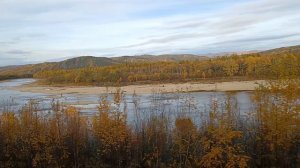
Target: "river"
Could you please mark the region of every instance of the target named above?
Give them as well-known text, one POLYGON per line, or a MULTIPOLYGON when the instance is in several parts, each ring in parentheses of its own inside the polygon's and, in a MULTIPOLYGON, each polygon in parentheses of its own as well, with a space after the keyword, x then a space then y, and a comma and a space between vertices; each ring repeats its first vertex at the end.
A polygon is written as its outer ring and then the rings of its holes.
MULTIPOLYGON (((122 107, 127 109, 129 118, 133 118, 136 109, 143 112, 143 114, 147 114, 147 111, 151 110, 152 111, 172 113, 178 115, 182 115, 186 113, 193 114, 206 113, 209 109, 211 102, 215 100, 219 101, 219 106, 223 106, 228 93, 224 92, 193 92, 189 93, 176 93, 154 94, 140 94, 135 96, 126 94, 124 97, 125 106, 123 103, 122 107), (134 105, 138 103, 138 107, 134 105)), ((31 83, 35 81, 35 79, 18 79, 14 80, 4 81, 0 82, 0 112, 9 111, 17 113, 29 100, 34 100, 39 103, 41 110, 50 110, 51 102, 57 100, 61 102, 65 105, 71 105, 76 107, 80 110, 81 114, 89 116, 94 115, 97 110, 98 105, 101 95, 89 95, 77 94, 51 95, 36 93, 24 92, 13 90, 12 87, 18 86, 31 83)), ((252 92, 243 91, 231 93, 232 96, 236 101, 238 109, 242 115, 252 109, 250 97, 252 92)), ((108 95, 109 99, 111 99, 113 95, 108 95)))

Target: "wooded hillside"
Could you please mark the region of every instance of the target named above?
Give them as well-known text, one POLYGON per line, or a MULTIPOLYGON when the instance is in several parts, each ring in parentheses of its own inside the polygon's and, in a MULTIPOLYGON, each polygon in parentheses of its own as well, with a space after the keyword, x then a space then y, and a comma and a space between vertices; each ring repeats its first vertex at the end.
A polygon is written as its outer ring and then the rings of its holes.
POLYGON ((239 77, 251 79, 275 79, 285 77, 285 76, 294 77, 300 76, 300 54, 295 54, 289 51, 277 53, 271 52, 253 54, 225 56, 203 61, 192 61, 170 62, 153 62, 131 63, 121 64, 103 67, 90 67, 77 69, 44 71, 39 72, 34 75, 35 78, 43 79, 48 84, 70 84, 83 85, 92 84, 94 85, 131 84, 143 82, 143 83, 158 82, 175 82, 196 81, 200 79, 212 79, 225 78, 230 79, 234 77, 239 77))
POLYGON ((0 80, 2 79, 21 78, 32 77, 34 73, 42 71, 51 70, 57 70, 76 69, 81 68, 100 67, 130 63, 154 62, 169 62, 190 61, 194 61, 207 60, 209 57, 187 54, 180 54, 176 55, 171 55, 157 55, 159 56, 151 55, 129 56, 113 57, 112 58, 104 57, 84 56, 72 58, 63 61, 57 62, 47 62, 38 64, 34 64, 15 66, 0 67, 0 80))

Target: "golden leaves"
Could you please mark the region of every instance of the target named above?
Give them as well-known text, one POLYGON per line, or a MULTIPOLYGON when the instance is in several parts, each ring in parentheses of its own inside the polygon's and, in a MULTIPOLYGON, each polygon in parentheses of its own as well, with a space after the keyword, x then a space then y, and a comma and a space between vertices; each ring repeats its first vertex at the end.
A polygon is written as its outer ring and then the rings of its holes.
POLYGON ((240 56, 235 55, 231 56, 218 57, 208 60, 198 61, 170 62, 143 62, 124 64, 102 67, 74 69, 70 70, 58 70, 38 72, 34 77, 44 79, 51 84, 63 84, 65 83, 78 85, 114 85, 118 86, 139 82, 177 82, 204 79, 215 79, 221 77, 242 77, 247 79, 251 78, 262 79, 296 79, 300 74, 300 55, 298 54, 287 53, 277 54, 263 54, 247 54, 240 56))
POLYGON ((300 130, 299 80, 281 80, 279 81, 272 81, 263 87, 259 88, 254 95, 254 109, 249 118, 240 115, 234 99, 230 98, 230 93, 223 104, 215 100, 211 103, 209 115, 201 115, 200 120, 186 116, 169 116, 165 113, 159 114, 155 111, 149 111, 146 116, 137 108, 136 114, 141 115, 134 131, 131 124, 127 120, 127 114, 124 106, 124 96, 120 88, 115 92, 111 100, 106 94, 99 103, 99 112, 93 118, 88 118, 81 115, 79 110, 73 107, 59 107, 59 103, 52 105, 53 111, 46 117, 35 103, 30 104, 22 109, 20 114, 8 113, 1 113, 0 118, 0 167, 115 167, 221 167, 235 168, 240 167, 299 167, 297 161, 300 130))

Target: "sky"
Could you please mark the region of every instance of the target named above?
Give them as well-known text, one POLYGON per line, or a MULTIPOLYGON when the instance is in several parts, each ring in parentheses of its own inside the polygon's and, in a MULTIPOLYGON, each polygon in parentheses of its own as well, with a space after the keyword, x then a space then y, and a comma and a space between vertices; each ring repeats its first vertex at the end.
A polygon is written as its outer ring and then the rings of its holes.
POLYGON ((199 54, 203 55, 211 53, 234 52, 257 50, 263 50, 285 46, 300 45, 300 0, 0 0, 0 66, 34 63, 49 61, 57 61, 72 57, 89 55, 110 57, 126 55, 157 54, 199 54))

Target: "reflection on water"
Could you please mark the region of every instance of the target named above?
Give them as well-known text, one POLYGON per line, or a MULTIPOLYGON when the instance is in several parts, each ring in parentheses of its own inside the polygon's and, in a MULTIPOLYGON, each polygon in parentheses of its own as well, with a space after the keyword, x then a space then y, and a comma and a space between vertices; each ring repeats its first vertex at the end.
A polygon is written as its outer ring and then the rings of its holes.
MULTIPOLYGON (((128 112, 128 117, 131 119, 136 108, 145 115, 147 114, 147 110, 152 110, 152 111, 173 113, 178 115, 182 115, 187 112, 190 114, 199 114, 199 112, 206 113, 209 109, 212 100, 218 101, 221 106, 224 105, 224 101, 226 100, 226 92, 195 92, 191 93, 179 93, 157 94, 143 94, 134 96, 132 95, 125 95, 124 99, 126 103, 125 107, 123 103, 122 108, 126 108, 128 112), (138 107, 134 105, 138 103, 138 107)), ((16 80, 5 81, 0 83, 0 111, 12 111, 16 112, 27 102, 33 99, 41 103, 40 106, 46 110, 50 108, 50 105, 53 99, 58 100, 66 105, 73 105, 81 110, 81 113, 85 115, 92 115, 96 112, 100 95, 87 95, 75 94, 55 95, 51 95, 16 91, 9 88, 11 87, 17 86, 34 82, 34 79, 18 79, 16 80)), ((247 92, 243 91, 243 92, 232 93, 237 102, 238 107, 241 113, 247 112, 251 109, 250 96, 251 92, 247 92)), ((113 95, 108 95, 109 99, 111 99, 113 95)))

